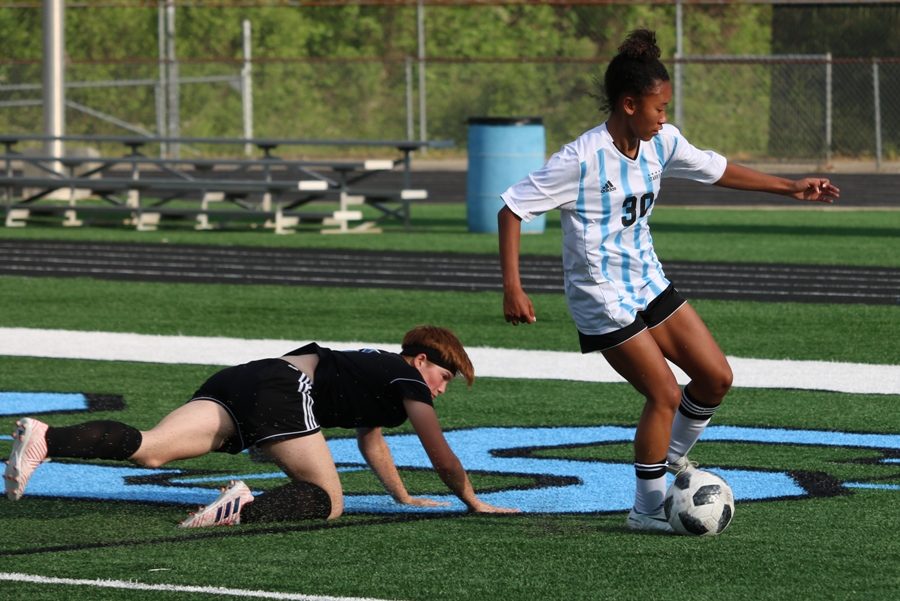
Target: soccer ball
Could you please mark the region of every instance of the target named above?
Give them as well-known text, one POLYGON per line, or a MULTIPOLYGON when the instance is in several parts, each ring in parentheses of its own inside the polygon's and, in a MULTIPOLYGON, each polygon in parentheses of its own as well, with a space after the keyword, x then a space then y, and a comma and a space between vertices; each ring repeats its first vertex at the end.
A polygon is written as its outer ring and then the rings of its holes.
POLYGON ((664 502, 665 516, 676 533, 689 535, 708 536, 717 535, 726 529, 731 522, 734 514, 734 502, 732 490, 722 478, 708 471, 689 469, 678 474, 666 494, 664 502))

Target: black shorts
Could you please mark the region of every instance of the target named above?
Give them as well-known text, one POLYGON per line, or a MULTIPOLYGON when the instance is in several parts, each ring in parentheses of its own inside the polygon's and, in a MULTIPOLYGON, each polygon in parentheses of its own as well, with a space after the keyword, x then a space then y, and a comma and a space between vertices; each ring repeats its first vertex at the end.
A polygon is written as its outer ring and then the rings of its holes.
POLYGON ((281 359, 265 359, 221 370, 209 378, 194 394, 191 400, 209 400, 218 403, 230 414, 236 429, 235 435, 225 440, 219 451, 235 454, 251 446, 264 442, 309 435, 321 430, 313 412, 312 383, 308 377, 291 364, 281 359))
POLYGON ((634 321, 629 325, 621 329, 601 335, 590 335, 579 332, 579 339, 582 353, 587 353, 607 350, 623 343, 645 329, 651 329, 661 324, 687 301, 677 291, 671 283, 666 289, 650 302, 645 310, 638 312, 634 321))

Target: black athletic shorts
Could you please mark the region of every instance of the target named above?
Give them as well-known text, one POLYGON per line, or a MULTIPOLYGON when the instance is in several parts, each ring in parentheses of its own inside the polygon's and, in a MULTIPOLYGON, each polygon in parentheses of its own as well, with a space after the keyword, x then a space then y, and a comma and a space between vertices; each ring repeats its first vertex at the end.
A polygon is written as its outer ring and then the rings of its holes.
POLYGON ((221 370, 209 378, 194 394, 191 400, 208 400, 216 402, 228 411, 236 427, 235 435, 225 440, 219 451, 235 454, 251 446, 264 442, 309 435, 319 431, 320 427, 313 413, 312 383, 308 377, 291 364, 281 359, 265 359, 221 370))
POLYGON ((600 335, 590 335, 579 332, 579 340, 582 353, 587 353, 607 350, 623 343, 645 329, 651 329, 661 324, 687 301, 677 291, 672 283, 650 303, 645 310, 638 312, 634 321, 629 325, 619 330, 600 335))

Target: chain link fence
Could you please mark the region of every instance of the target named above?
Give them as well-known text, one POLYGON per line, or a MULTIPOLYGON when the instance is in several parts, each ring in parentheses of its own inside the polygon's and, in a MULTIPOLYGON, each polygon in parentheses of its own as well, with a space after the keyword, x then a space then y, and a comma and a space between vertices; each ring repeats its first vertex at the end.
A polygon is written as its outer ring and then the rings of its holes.
MULTIPOLYGON (((466 121, 473 116, 540 116, 545 121, 548 153, 606 118, 598 109, 597 82, 608 60, 430 59, 423 64, 413 59, 360 59, 269 59, 254 61, 247 76, 252 83, 253 135, 258 138, 351 139, 450 139, 456 142, 454 153, 462 157, 466 146, 466 121), (424 68, 425 90, 419 90, 419 67, 424 68)), ((687 57, 668 65, 677 91, 669 116, 697 146, 714 149, 739 160, 827 163, 834 160, 864 161, 878 168, 900 161, 900 105, 892 100, 900 93, 900 59, 833 60, 825 56, 687 57)), ((158 62, 71 64, 66 69, 66 130, 68 134, 171 135, 170 111, 158 62)), ((240 61, 186 61, 178 63, 177 134, 183 137, 243 137, 245 129, 240 61)), ((0 132, 13 133, 42 133, 40 63, 0 64, 0 132)), ((301 151, 333 154, 347 151, 327 147, 301 151)), ((212 149, 182 148, 182 153, 208 153, 212 149)))
POLYGON ((885 162, 897 160, 900 149, 900 109, 895 102, 884 102, 900 89, 900 62, 893 60, 834 60, 827 56, 795 56, 791 57, 698 57, 685 61, 682 128, 698 145, 716 148, 730 156, 762 160, 813 160, 825 163, 839 159, 871 161, 880 166, 885 162))

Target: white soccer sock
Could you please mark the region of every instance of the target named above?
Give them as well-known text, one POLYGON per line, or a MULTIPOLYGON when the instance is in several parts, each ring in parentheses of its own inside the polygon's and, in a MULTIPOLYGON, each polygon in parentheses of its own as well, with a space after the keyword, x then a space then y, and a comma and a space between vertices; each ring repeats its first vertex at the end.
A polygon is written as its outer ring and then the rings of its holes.
POLYGON ((636 490, 634 508, 635 512, 648 514, 657 512, 662 505, 666 491, 665 461, 651 464, 635 463, 636 481, 636 490))
POLYGON ((673 422, 670 443, 667 453, 667 461, 672 462, 686 455, 695 444, 710 421, 718 406, 709 407, 698 404, 689 394, 685 388, 682 392, 681 402, 673 422))

